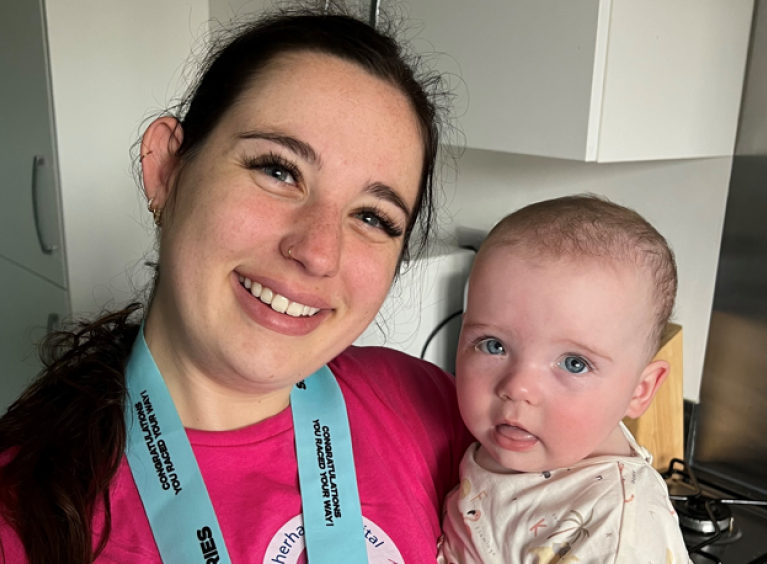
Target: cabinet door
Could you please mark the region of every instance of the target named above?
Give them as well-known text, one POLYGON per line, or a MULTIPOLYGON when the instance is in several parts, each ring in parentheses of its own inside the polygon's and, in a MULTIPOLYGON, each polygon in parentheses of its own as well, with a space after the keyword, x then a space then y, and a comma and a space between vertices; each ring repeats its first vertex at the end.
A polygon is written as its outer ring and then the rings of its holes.
POLYGON ((436 59, 439 70, 457 76, 460 80, 451 80, 457 87, 456 111, 468 148, 583 160, 587 149, 595 57, 598 47, 600 0, 479 0, 475 2, 460 0, 407 0, 412 20, 424 22, 413 42, 416 49, 426 54, 445 53, 436 59))
POLYGON ((0 4, 0 104, 0 254, 60 285, 65 286, 64 266, 57 185, 57 173, 43 8, 40 0, 3 0, 0 4))
POLYGON ((465 84, 458 88, 457 110, 468 148, 600 162, 693 158, 732 155, 753 9, 753 0, 483 0, 406 0, 413 20, 423 22, 423 30, 415 37, 415 48, 425 53, 445 53, 437 59, 439 70, 460 76, 465 84))
POLYGON ((0 257, 0 414, 4 413, 6 409, 41 368, 35 345, 44 335, 46 328, 53 328, 68 312, 68 295, 66 291, 54 285, 37 275, 19 267, 0 257))

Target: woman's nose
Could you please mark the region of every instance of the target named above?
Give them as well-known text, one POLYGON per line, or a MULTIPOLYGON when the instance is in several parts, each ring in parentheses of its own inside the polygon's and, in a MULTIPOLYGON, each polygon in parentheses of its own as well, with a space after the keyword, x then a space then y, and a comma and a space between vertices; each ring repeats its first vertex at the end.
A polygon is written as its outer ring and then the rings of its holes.
POLYGON ((342 224, 342 213, 331 206, 317 203, 302 207, 299 218, 290 236, 283 242, 284 254, 302 265, 308 273, 317 276, 335 276, 339 271, 343 249, 342 224))
POLYGON ((528 403, 535 406, 540 400, 540 395, 541 376, 540 369, 534 366, 517 365, 512 367, 510 371, 498 382, 497 394, 501 399, 528 403))

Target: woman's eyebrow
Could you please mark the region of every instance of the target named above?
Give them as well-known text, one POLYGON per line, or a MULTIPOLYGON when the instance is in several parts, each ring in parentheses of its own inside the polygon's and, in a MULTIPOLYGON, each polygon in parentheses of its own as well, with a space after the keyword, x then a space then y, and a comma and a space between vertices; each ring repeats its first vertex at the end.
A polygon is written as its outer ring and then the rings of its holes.
POLYGON ((251 131, 238 134, 238 137, 242 139, 261 139, 277 143, 298 155, 310 163, 321 167, 321 161, 318 155, 309 144, 294 137, 276 132, 251 131))
MULTIPOLYGON (((261 139, 277 143, 297 154, 310 163, 316 165, 319 169, 321 166, 321 160, 319 156, 309 144, 294 137, 276 132, 254 131, 250 131, 238 134, 239 139, 261 139)), ((381 183, 374 183, 365 188, 365 192, 375 196, 380 199, 390 202, 402 210, 409 223, 411 216, 411 211, 401 196, 393 188, 381 183)))
POLYGON ((406 217, 407 224, 409 223, 411 218, 411 211, 401 196, 392 188, 382 183, 375 183, 366 187, 365 192, 366 192, 382 200, 390 202, 402 210, 406 217))

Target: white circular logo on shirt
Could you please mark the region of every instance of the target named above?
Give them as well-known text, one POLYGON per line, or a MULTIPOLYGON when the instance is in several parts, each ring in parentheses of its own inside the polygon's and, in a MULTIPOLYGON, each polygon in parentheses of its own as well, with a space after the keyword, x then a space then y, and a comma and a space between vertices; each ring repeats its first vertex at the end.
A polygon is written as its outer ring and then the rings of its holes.
MULTIPOLYGON (((306 564, 305 544, 303 522, 302 515, 297 515, 280 528, 269 543, 264 557, 263 564, 306 564)), ((363 516, 363 534, 366 541, 369 564, 404 564, 404 560, 396 546, 387 534, 376 524, 363 516)))

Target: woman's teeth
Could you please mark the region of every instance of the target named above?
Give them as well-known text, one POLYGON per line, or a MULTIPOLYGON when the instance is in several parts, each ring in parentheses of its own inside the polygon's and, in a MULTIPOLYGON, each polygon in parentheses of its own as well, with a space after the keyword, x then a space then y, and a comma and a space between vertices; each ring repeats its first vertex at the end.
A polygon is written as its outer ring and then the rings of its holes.
POLYGON ((290 302, 286 297, 275 293, 270 289, 239 274, 239 280, 242 285, 251 292, 254 297, 258 298, 264 303, 271 306, 273 310, 294 317, 315 315, 320 309, 304 305, 297 302, 290 302))

